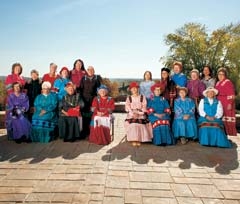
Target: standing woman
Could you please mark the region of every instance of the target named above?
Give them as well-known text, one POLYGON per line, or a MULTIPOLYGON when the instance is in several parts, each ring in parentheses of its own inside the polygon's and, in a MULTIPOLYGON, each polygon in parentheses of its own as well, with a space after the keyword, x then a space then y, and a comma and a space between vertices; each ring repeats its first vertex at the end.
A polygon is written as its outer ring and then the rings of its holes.
POLYGON ((212 70, 209 65, 207 65, 203 67, 201 78, 201 81, 205 84, 206 88, 210 87, 214 87, 216 82, 215 78, 213 78, 212 74, 212 70))
POLYGON ((18 82, 14 82, 12 85, 13 89, 13 93, 9 94, 7 99, 6 120, 6 125, 8 137, 9 139, 13 139, 17 142, 15 143, 20 143, 24 140, 28 139, 30 134, 31 126, 30 122, 29 122, 25 116, 25 112, 29 109, 29 102, 28 98, 26 94, 22 92, 22 85, 18 82))
POLYGON ((139 94, 139 86, 137 82, 131 82, 129 86, 130 92, 131 90, 131 94, 126 100, 125 109, 127 113, 127 117, 125 120, 125 127, 127 136, 127 140, 132 143, 133 146, 140 146, 142 141, 143 142, 151 142, 152 140, 152 130, 151 125, 149 121, 146 117, 147 107, 147 101, 145 96, 139 94))
POLYGON ((43 83, 44 82, 47 81, 51 83, 52 91, 53 89, 53 87, 54 81, 60 77, 57 73, 56 75, 57 67, 58 66, 54 63, 50 63, 49 72, 49 73, 44 74, 42 78, 43 83))
POLYGON ((61 101, 63 97, 67 94, 65 87, 68 82, 70 82, 69 77, 69 73, 70 73, 67 67, 63 67, 60 71, 60 77, 54 81, 54 85, 53 85, 58 97, 58 100, 61 101))
POLYGON ((217 82, 215 87, 218 91, 218 94, 217 99, 222 102, 223 108, 223 117, 222 119, 224 123, 226 134, 232 136, 237 136, 236 124, 235 107, 235 89, 233 84, 227 77, 227 72, 225 68, 219 68, 217 72, 218 82, 217 82))
POLYGON ((166 68, 162 68, 161 71, 161 81, 164 85, 165 89, 164 88, 163 96, 169 103, 171 110, 172 111, 173 111, 174 99, 176 98, 177 94, 176 85, 174 81, 170 79, 170 69, 166 68))
POLYGON ((78 92, 79 90, 80 84, 82 79, 87 73, 85 69, 83 61, 81 59, 77 59, 74 63, 73 68, 70 72, 70 79, 73 83, 73 85, 74 83, 78 92))
POLYGON ((50 91, 51 89, 51 83, 46 81, 42 83, 42 92, 41 94, 37 96, 34 102, 34 107, 35 111, 32 117, 32 129, 31 138, 33 142, 37 142, 46 143, 50 141, 55 137, 54 132, 55 128, 57 124, 57 104, 58 102, 56 94, 50 91))
POLYGON ((29 98, 29 105, 30 107, 27 113, 29 121, 31 122, 33 113, 34 113, 34 101, 36 97, 40 94, 41 94, 41 85, 42 83, 40 79, 39 78, 39 74, 37 70, 33 69, 31 72, 31 79, 25 84, 24 89, 26 89, 28 98, 29 98))
POLYGON ((145 96, 147 100, 150 99, 151 95, 152 97, 151 87, 154 83, 154 81, 152 79, 152 73, 149 71, 145 71, 144 75, 143 77, 144 81, 140 82, 140 94, 141 94, 145 96))
POLYGON ((182 62, 177 61, 173 63, 173 76, 172 74, 171 78, 175 83, 177 88, 180 87, 186 87, 187 82, 187 78, 185 74, 183 72, 183 67, 182 62))
POLYGON ((12 70, 11 74, 6 77, 5 83, 8 95, 9 94, 13 92, 13 84, 14 82, 18 82, 21 86, 22 88, 25 84, 25 81, 23 77, 21 76, 22 72, 22 67, 20 63, 14 63, 12 66, 12 70))

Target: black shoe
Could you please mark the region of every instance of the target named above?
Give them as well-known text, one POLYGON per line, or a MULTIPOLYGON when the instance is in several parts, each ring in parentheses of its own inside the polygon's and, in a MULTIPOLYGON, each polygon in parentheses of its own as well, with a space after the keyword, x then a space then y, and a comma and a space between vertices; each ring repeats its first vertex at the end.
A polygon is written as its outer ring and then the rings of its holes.
POLYGON ((21 138, 19 139, 15 139, 15 141, 17 144, 21 144, 22 143, 22 139, 21 138))

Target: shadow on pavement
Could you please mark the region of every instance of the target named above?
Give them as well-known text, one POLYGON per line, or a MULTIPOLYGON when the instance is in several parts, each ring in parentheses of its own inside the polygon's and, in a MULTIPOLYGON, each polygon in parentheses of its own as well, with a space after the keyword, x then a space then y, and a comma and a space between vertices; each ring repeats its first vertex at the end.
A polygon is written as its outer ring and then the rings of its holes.
POLYGON ((138 164, 146 164, 150 165, 163 164, 158 166, 165 166, 178 167, 182 169, 187 169, 191 168, 191 165, 195 165, 199 167, 205 167, 214 168, 217 173, 221 174, 229 174, 231 170, 237 169, 239 166, 238 158, 237 147, 236 143, 233 143, 233 147, 229 149, 222 148, 210 147, 202 146, 196 142, 190 142, 185 145, 178 144, 174 146, 168 146, 164 147, 160 146, 155 146, 150 143, 143 144, 139 147, 132 147, 130 143, 129 143, 123 139, 119 144, 113 147, 107 151, 107 154, 102 157, 102 161, 107 161, 122 160, 125 158, 130 157, 130 159, 138 164))
POLYGON ((99 151, 104 146, 95 145, 90 143, 86 140, 80 140, 72 143, 68 142, 64 142, 59 139, 53 141, 49 143, 33 143, 27 144, 25 143, 17 144, 13 141, 8 141, 6 136, 1 138, 0 145, 0 161, 8 161, 12 163, 20 161, 28 160, 28 163, 32 164, 41 162, 47 158, 57 158, 59 157, 68 160, 76 159, 79 155, 87 153, 95 153, 99 151))

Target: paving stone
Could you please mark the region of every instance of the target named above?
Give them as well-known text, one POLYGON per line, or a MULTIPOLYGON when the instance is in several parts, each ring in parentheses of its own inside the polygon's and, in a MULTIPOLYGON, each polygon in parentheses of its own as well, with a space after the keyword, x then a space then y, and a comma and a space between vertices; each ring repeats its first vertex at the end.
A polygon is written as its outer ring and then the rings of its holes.
POLYGON ((203 203, 206 204, 223 204, 223 201, 218 199, 207 199, 206 198, 202 199, 203 203))
POLYGON ((211 176, 209 174, 205 173, 196 173, 188 172, 184 172, 185 177, 192 178, 211 178, 211 176))
POLYGON ((54 195, 53 193, 31 193, 26 199, 27 202, 51 202, 52 199, 54 195))
POLYGON ((120 189, 110 188, 106 188, 105 191, 105 196, 110 197, 124 197, 124 189, 120 189))
POLYGON ((177 203, 176 199, 172 198, 161 198, 147 197, 143 197, 143 204, 154 204, 152 203, 157 204, 177 204, 177 203))
POLYGON ((173 191, 175 196, 180 196, 189 197, 193 197, 193 195, 191 191, 188 186, 189 185, 183 184, 170 184, 171 187, 173 191))
POLYGON ((32 187, 36 186, 39 182, 39 180, 20 180, 16 179, 12 180, 8 180, 4 179, 5 180, 0 181, 0 186, 11 187, 32 187))
POLYGON ((168 168, 169 172, 172 177, 184 177, 184 175, 181 169, 177 168, 168 168))
POLYGON ((124 199, 119 197, 104 197, 104 199, 103 204, 124 204, 124 199))
POLYGON ((130 188, 133 189, 153 189, 166 190, 170 190, 171 188, 170 189, 170 184, 168 183, 160 183, 144 182, 130 182, 130 188))
POLYGON ((239 191, 221 191, 221 192, 224 196, 225 198, 230 199, 236 199, 240 200, 240 193, 239 189, 235 189, 239 191))
POLYGON ((52 202, 56 203, 54 202, 72 203, 71 202, 72 200, 74 195, 72 194, 74 193, 55 193, 51 201, 52 202))
POLYGON ((129 172, 128 171, 124 171, 112 170, 108 170, 108 176, 118 176, 122 177, 120 176, 127 177, 129 176, 129 172))
POLYGON ((142 203, 141 191, 139 190, 125 190, 125 197, 124 195, 125 199, 125 203, 140 203, 138 204, 142 203))
POLYGON ((89 202, 90 198, 90 194, 84 193, 80 193, 78 194, 74 194, 72 200, 72 204, 85 204, 85 203, 87 204, 89 202))
POLYGON ((129 181, 128 177, 107 176, 106 187, 111 188, 127 188, 128 190, 129 186, 129 181))
POLYGON ((52 172, 49 170, 43 170, 39 171, 37 170, 24 170, 18 171, 20 170, 15 170, 10 173, 10 174, 6 176, 6 179, 14 179, 31 180, 42 180, 48 177, 48 175, 52 172))
POLYGON ((194 184, 196 185, 190 184, 189 187, 193 193, 194 195, 194 196, 198 197, 209 198, 223 198, 223 196, 218 190, 215 186, 209 185, 200 185, 194 184))
POLYGON ((104 174, 90 174, 86 177, 85 184, 90 185, 104 185, 106 181, 106 175, 104 174))
POLYGON ((192 184, 212 184, 212 181, 210 179, 202 178, 204 179, 194 178, 183 178, 173 177, 173 181, 174 179, 175 183, 179 183, 192 184))
POLYGON ((92 201, 103 201, 104 197, 104 193, 92 193, 90 199, 92 201))
POLYGON ((17 194, 27 194, 32 192, 33 188, 31 187, 0 187, 0 194, 8 193, 17 194))
POLYGON ((85 184, 81 186, 79 191, 81 192, 79 193, 104 193, 104 191, 105 187, 102 185, 85 185, 85 184))
POLYGON ((165 198, 163 197, 173 198, 174 196, 173 192, 170 190, 142 190, 142 196, 145 197, 158 197, 165 198))
POLYGON ((7 193, 9 194, 0 193, 0 202, 23 202, 26 196, 26 194, 14 194, 16 193, 12 194, 7 193))
POLYGON ((239 189, 240 191, 240 180, 228 179, 212 179, 212 181, 219 190, 231 190, 229 191, 233 190, 233 191, 237 189, 239 189))
POLYGON ((177 197, 178 204, 203 204, 202 200, 200 198, 196 198, 182 197, 177 197))

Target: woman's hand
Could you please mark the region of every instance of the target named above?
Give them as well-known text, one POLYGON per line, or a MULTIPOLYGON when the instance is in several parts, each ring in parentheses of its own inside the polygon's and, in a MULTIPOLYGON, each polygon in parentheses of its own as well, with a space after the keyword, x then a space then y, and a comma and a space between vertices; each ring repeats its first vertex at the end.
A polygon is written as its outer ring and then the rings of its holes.
POLYGON ((186 114, 184 115, 183 116, 183 120, 188 120, 190 117, 190 115, 186 114))
POLYGON ((41 116, 45 114, 46 112, 47 111, 43 109, 41 110, 39 115, 41 116))

